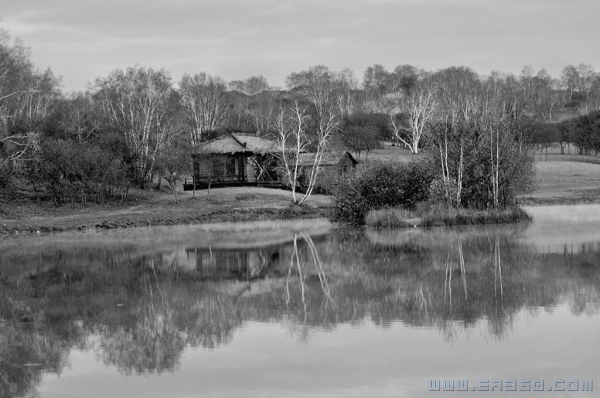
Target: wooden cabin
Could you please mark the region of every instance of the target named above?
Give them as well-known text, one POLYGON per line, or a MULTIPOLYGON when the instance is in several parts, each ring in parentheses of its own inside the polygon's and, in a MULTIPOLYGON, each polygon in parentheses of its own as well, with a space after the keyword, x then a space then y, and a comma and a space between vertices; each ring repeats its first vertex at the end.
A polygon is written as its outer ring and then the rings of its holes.
MULTIPOLYGON (((192 157, 194 177, 197 188, 204 188, 210 185, 215 186, 224 186, 270 184, 278 184, 278 179, 276 171, 276 156, 278 149, 275 142, 257 136, 232 133, 201 144, 195 147, 192 157)), ((191 184, 186 184, 183 189, 191 189, 191 184)))
MULTIPOLYGON (((326 192, 331 192, 339 180, 349 171, 356 168, 358 161, 347 151, 338 153, 332 152, 324 154, 321 163, 321 170, 317 177, 316 188, 326 192)), ((307 185, 311 168, 314 163, 316 153, 305 153, 300 155, 299 162, 302 168, 300 182, 301 187, 307 185)))

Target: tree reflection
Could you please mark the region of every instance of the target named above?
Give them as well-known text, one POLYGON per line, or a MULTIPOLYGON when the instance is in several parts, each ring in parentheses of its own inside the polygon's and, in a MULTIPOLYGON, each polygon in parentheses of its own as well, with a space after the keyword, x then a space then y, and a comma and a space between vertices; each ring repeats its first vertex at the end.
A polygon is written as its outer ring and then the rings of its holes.
POLYGON ((292 247, 283 296, 286 307, 286 322, 291 333, 298 336, 300 341, 307 342, 309 335, 309 329, 311 325, 319 324, 325 327, 329 327, 336 322, 335 311, 335 303, 332 296, 330 284, 313 239, 305 233, 294 233, 292 247), (304 243, 304 251, 300 247, 300 237, 304 243), (316 317, 308 316, 315 313, 316 317))
POLYGON ((166 370, 173 370, 178 363, 178 359, 186 344, 183 332, 176 327, 174 320, 174 312, 169 298, 165 297, 159 283, 153 261, 147 263, 148 269, 141 272, 138 279, 142 293, 132 311, 130 315, 132 321, 130 325, 123 325, 114 330, 101 330, 101 357, 105 364, 113 364, 126 374, 133 372, 139 373, 156 372, 160 373, 166 370))
POLYGON ((34 313, 28 306, 8 289, 12 288, 3 284, 0 294, 0 397, 17 397, 35 394, 35 387, 41 380, 42 372, 49 372, 60 373, 65 364, 70 347, 69 341, 65 341, 51 331, 44 328, 38 314, 34 313))
POLYGON ((71 347, 96 351, 100 360, 126 374, 162 373, 176 370, 185 347, 217 348, 230 342, 236 332, 245 322, 281 322, 297 340, 305 343, 320 330, 331 330, 341 323, 358 324, 369 321, 384 328, 400 321, 411 326, 439 329, 447 341, 480 323, 485 324, 488 335, 495 339, 506 339, 517 316, 537 316, 541 308, 567 303, 574 314, 597 314, 600 307, 600 252, 597 245, 590 244, 574 252, 540 254, 520 241, 518 228, 496 227, 469 230, 391 231, 336 230, 326 237, 315 237, 299 232, 275 244, 231 249, 183 245, 153 252, 118 245, 119 250, 111 256, 109 248, 77 249, 77 255, 67 254, 59 244, 47 246, 46 252, 35 250, 30 261, 23 250, 8 255, 12 260, 0 269, 0 397, 23 396, 34 392, 43 371, 61 373, 71 347))

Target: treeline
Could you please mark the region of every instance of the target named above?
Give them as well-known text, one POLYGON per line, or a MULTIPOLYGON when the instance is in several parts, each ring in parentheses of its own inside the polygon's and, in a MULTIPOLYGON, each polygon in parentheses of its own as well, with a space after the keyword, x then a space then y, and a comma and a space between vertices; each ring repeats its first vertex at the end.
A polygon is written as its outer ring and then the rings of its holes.
POLYGON ((5 30, 0 35, 0 186, 5 194, 24 187, 40 198, 49 198, 58 203, 69 201, 104 201, 111 198, 125 198, 133 185, 144 187, 150 181, 164 181, 173 186, 182 174, 190 172, 189 154, 193 146, 228 130, 273 137, 282 129, 301 126, 303 138, 317 140, 326 128, 328 145, 347 148, 359 154, 378 147, 382 140, 392 140, 416 153, 426 146, 439 155, 439 177, 450 202, 461 202, 466 151, 490 149, 490 181, 500 180, 497 156, 507 148, 524 148, 544 140, 541 126, 557 121, 557 114, 567 109, 584 116, 570 126, 568 140, 587 152, 598 152, 597 144, 579 139, 588 130, 597 136, 598 122, 587 122, 600 107, 600 77, 590 65, 566 66, 559 78, 552 78, 544 69, 536 73, 526 66, 519 76, 494 72, 489 76, 481 76, 466 67, 452 67, 437 71, 428 71, 409 65, 402 65, 389 72, 381 65, 369 66, 360 82, 351 70, 333 71, 322 65, 291 73, 286 80, 286 89, 273 88, 262 75, 230 82, 203 72, 185 76, 176 83, 167 71, 137 66, 115 70, 105 77, 98 77, 85 92, 65 93, 61 91, 61 81, 49 70, 40 71, 32 64, 28 49, 18 40, 12 40, 5 30), (295 109, 298 124, 289 123, 282 119, 293 114, 295 109))

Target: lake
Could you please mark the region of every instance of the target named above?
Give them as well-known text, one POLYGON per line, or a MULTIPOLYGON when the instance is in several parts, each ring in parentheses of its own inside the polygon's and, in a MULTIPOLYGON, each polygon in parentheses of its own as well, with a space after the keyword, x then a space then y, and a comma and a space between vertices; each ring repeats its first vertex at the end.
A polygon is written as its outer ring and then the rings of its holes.
POLYGON ((2 238, 0 249, 0 397, 373 397, 478 396, 494 391, 493 396, 515 396, 514 391, 545 391, 540 397, 599 397, 600 362, 600 205, 528 207, 533 223, 482 227, 390 230, 353 229, 331 226, 325 219, 295 222, 159 227, 2 238))

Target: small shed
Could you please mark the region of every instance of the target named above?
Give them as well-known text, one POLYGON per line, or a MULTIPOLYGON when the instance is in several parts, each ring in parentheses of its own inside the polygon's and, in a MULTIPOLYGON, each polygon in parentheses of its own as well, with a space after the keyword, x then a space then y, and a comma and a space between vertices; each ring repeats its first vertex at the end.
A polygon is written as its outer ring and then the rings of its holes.
POLYGON ((196 184, 200 186, 211 184, 220 185, 235 185, 254 184, 260 182, 273 182, 278 180, 275 171, 276 160, 275 156, 278 152, 278 148, 275 142, 256 136, 230 133, 216 139, 202 143, 194 148, 193 155, 193 168, 196 184))
MULTIPOLYGON (((351 170, 356 168, 358 161, 347 151, 337 153, 333 152, 324 153, 320 166, 321 170, 317 177, 316 188, 330 192, 332 189, 345 174, 351 170)), ((309 177, 310 169, 315 162, 316 153, 304 153, 299 155, 299 163, 302 168, 300 183, 301 186, 307 186, 309 177)))

